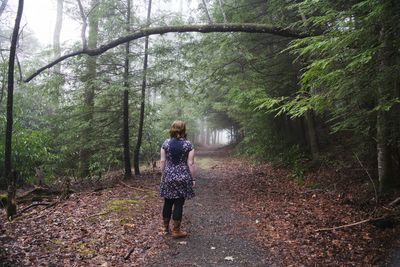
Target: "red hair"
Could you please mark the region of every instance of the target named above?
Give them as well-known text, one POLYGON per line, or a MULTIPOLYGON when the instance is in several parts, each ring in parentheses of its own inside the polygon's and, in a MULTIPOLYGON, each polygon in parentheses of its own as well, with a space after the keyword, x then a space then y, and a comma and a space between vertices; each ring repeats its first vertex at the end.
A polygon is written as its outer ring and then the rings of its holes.
POLYGON ((171 125, 170 130, 170 137, 173 138, 186 138, 186 123, 183 121, 179 120, 175 120, 171 125))

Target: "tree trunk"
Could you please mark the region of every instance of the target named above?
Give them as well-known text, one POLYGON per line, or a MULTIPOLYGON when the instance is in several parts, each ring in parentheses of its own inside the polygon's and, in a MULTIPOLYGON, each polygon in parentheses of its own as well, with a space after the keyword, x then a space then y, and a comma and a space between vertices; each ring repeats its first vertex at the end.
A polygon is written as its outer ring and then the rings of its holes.
POLYGON ((18 4, 18 8, 13 31, 10 49, 8 69, 8 80, 7 103, 6 128, 5 141, 4 168, 5 172, 4 175, 8 183, 9 188, 8 192, 7 213, 8 218, 16 214, 16 208, 14 207, 15 191, 15 177, 12 173, 12 143, 13 121, 13 103, 14 81, 14 71, 15 65, 16 49, 18 41, 18 36, 23 10, 24 2, 23 0, 19 0, 18 4))
POLYGON ((80 13, 80 14, 82 21, 81 35, 82 47, 83 49, 87 49, 86 29, 87 27, 87 17, 85 14, 82 4, 80 0, 77 0, 78 5, 80 13))
MULTIPOLYGON (((91 143, 92 129, 93 112, 94 104, 95 88, 94 81, 96 78, 96 68, 97 66, 96 57, 87 57, 86 62, 86 74, 84 78, 85 87, 84 90, 84 119, 86 124, 82 132, 82 148, 80 152, 80 176, 85 177, 90 175, 89 167, 91 154, 92 154, 90 144, 91 143)), ((98 34, 99 19, 96 13, 96 8, 98 5, 98 0, 92 0, 91 5, 92 11, 89 17, 89 25, 88 48, 91 49, 95 48, 97 46, 98 34)))
MULTIPOLYGON (((125 48, 125 53, 124 76, 124 86, 125 88, 123 98, 123 140, 124 160, 125 178, 128 178, 132 176, 130 157, 129 133, 129 75, 130 63, 129 58, 130 46, 130 42, 127 42, 125 48)), ((127 32, 131 31, 130 30, 131 6, 131 0, 127 0, 127 16, 126 20, 127 28, 127 32)))
POLYGON ((205 0, 202 0, 203 7, 205 11, 205 13, 207 17, 209 24, 212 24, 213 23, 210 15, 208 9, 207 5, 205 0))
POLYGON ((309 144, 312 156, 313 162, 318 162, 320 153, 318 142, 318 137, 315 125, 314 116, 314 114, 312 110, 310 110, 305 113, 305 118, 307 130, 309 144))
MULTIPOLYGON (((61 56, 61 52, 60 39, 62 26, 63 18, 63 1, 65 0, 57 0, 57 8, 56 23, 54 31, 53 40, 53 47, 54 57, 57 58, 61 56)), ((57 83, 55 95, 55 101, 58 106, 59 102, 60 104, 61 90, 63 82, 60 81, 60 83, 57 83)), ((58 64, 55 69, 56 74, 61 80, 61 64, 58 64)))
POLYGON ((7 5, 8 0, 3 0, 0 6, 0 18, 5 9, 7 5))
POLYGON ((206 126, 206 145, 209 145, 210 143, 210 130, 208 126, 206 126))
MULTIPOLYGON (((53 38, 53 49, 55 58, 57 58, 61 56, 60 38, 61 34, 62 25, 63 19, 63 1, 65 0, 57 0, 57 10, 56 21, 53 38)), ((60 67, 58 64, 58 72, 60 68, 60 67)))
MULTIPOLYGON (((150 37, 146 36, 145 41, 144 53, 143 74, 142 84, 141 91, 141 100, 140 111, 139 124, 138 131, 137 142, 134 153, 134 169, 135 175, 140 175, 140 150, 142 142, 143 130, 144 123, 146 94, 147 75, 148 55, 149 38, 150 37)), ((148 4, 147 21, 148 26, 150 24, 151 8, 152 0, 149 0, 148 4)))
POLYGON ((219 0, 218 2, 219 4, 219 8, 223 16, 223 23, 227 23, 227 19, 226 15, 224 11, 223 4, 224 6, 223 0, 219 0))
MULTIPOLYGON (((389 142, 390 137, 388 123, 388 111, 379 109, 377 113, 376 137, 377 143, 377 163, 378 167, 379 189, 380 193, 387 191, 393 184, 390 160, 391 162, 389 142)), ((383 24, 380 31, 380 39, 382 46, 378 56, 379 56, 379 73, 381 77, 378 84, 378 105, 382 106, 386 104, 387 98, 390 94, 391 88, 391 80, 387 76, 390 65, 391 47, 387 31, 383 24)))

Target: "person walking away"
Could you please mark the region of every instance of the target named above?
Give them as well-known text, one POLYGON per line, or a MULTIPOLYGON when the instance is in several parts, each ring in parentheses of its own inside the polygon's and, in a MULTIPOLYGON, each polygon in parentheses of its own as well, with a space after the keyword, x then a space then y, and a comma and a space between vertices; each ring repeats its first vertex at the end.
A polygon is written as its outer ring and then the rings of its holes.
POLYGON ((172 123, 170 130, 170 138, 164 141, 161 148, 160 155, 160 166, 162 174, 160 186, 160 196, 164 198, 164 204, 162 213, 164 229, 166 234, 170 233, 169 225, 172 215, 173 223, 172 237, 177 238, 185 237, 189 234, 181 229, 181 224, 184 204, 186 200, 194 197, 195 195, 193 188, 195 185, 195 174, 194 151, 192 143, 186 139, 186 126, 185 121, 177 120, 172 123))

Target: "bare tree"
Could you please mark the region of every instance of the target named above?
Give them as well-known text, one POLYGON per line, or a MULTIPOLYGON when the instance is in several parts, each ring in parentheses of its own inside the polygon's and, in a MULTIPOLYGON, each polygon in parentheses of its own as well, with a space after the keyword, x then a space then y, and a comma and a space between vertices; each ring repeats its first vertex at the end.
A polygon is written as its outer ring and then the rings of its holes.
MULTIPOLYGON (((125 178, 128 178, 132 176, 130 157, 129 133, 129 77, 130 63, 129 59, 130 47, 130 42, 126 42, 125 46, 124 79, 124 87, 125 87, 123 95, 123 138, 124 160, 125 178)), ((126 26, 127 33, 131 32, 130 31, 131 13, 131 0, 127 0, 126 26)))
POLYGON ((229 22, 227 20, 226 14, 225 14, 223 6, 224 4, 223 0, 218 0, 220 10, 223 16, 223 22, 225 23, 229 22))
MULTIPOLYGON (((53 38, 53 50, 55 58, 57 58, 61 56, 61 47, 60 42, 61 36, 61 32, 63 20, 63 8, 64 0, 57 0, 57 8, 56 21, 53 38)), ((55 89, 56 91, 56 102, 58 105, 60 101, 61 91, 61 83, 58 83, 55 89)), ((56 74, 56 75, 60 76, 61 72, 61 64, 58 64, 55 70, 56 74)))
POLYGON ((87 29, 87 17, 84 11, 84 9, 80 0, 77 0, 78 5, 82 22, 81 34, 82 48, 85 49, 87 48, 86 29, 87 29))
POLYGON ((61 33, 63 18, 63 4, 64 0, 57 0, 57 10, 56 21, 53 38, 53 49, 55 57, 56 58, 57 58, 61 56, 61 52, 60 41, 61 33))
POLYGON ((5 9, 7 5, 8 0, 2 0, 2 2, 0 6, 0 18, 5 9))
MULTIPOLYGON (((82 132, 82 143, 83 145, 80 152, 80 175, 83 177, 90 175, 89 168, 89 163, 92 152, 89 144, 90 144, 92 133, 92 126, 93 114, 95 91, 95 84, 92 80, 96 79, 97 72, 96 71, 97 65, 97 61, 96 57, 88 57, 86 60, 86 73, 83 79, 85 84, 84 93, 84 108, 85 112, 84 119, 87 122, 82 132)), ((97 45, 98 37, 99 21, 99 17, 94 10, 98 5, 99 0, 92 0, 91 3, 92 11, 89 17, 89 27, 88 44, 88 49, 94 49, 97 45)))
POLYGON ((209 13, 206 1, 204 0, 202 0, 203 8, 207 17, 208 20, 211 25, 213 22, 209 13))
MULTIPOLYGON (((391 160, 390 138, 389 121, 389 111, 380 108, 377 112, 376 132, 377 152, 378 178, 379 180, 379 191, 382 192, 386 191, 393 183, 391 160)), ((383 76, 387 73, 391 63, 390 59, 394 53, 392 42, 393 38, 385 25, 381 25, 379 37, 382 44, 378 56, 379 65, 378 67, 380 72, 383 76)), ((393 86, 390 80, 382 77, 378 87, 378 98, 377 100, 378 104, 384 106, 387 102, 387 98, 393 86)))
MULTIPOLYGON (((146 91, 147 79, 148 57, 149 36, 146 36, 145 39, 144 53, 143 70, 143 74, 141 92, 141 97, 140 114, 138 131, 137 142, 134 153, 134 169, 135 175, 140 175, 140 167, 139 169, 140 161, 140 150, 142 142, 145 111, 146 91)), ((151 24, 150 23, 151 13, 152 0, 149 0, 148 4, 147 21, 147 25, 151 24)))
POLYGON ((18 36, 23 10, 24 0, 19 0, 17 13, 14 27, 12 37, 10 49, 8 69, 8 79, 7 102, 7 118, 6 127, 5 150, 5 156, 4 154, 5 162, 5 176, 8 182, 8 191, 7 214, 7 218, 16 214, 15 197, 15 175, 12 175, 12 162, 11 158, 12 152, 12 143, 13 121, 13 103, 14 81, 14 71, 15 65, 16 49, 18 41, 18 36))

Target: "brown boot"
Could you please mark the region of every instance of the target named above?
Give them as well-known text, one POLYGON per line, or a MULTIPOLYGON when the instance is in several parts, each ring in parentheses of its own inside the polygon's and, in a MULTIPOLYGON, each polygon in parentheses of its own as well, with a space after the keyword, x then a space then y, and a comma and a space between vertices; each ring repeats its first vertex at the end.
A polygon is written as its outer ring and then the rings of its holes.
POLYGON ((164 230, 164 234, 169 234, 170 232, 169 225, 170 219, 168 218, 163 218, 164 230))
POLYGON ((179 221, 173 220, 173 226, 172 237, 175 238, 180 238, 187 237, 188 235, 188 233, 184 231, 180 231, 181 221, 179 221))

